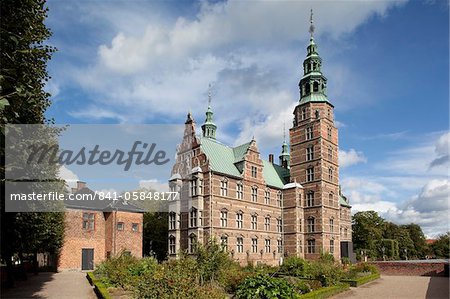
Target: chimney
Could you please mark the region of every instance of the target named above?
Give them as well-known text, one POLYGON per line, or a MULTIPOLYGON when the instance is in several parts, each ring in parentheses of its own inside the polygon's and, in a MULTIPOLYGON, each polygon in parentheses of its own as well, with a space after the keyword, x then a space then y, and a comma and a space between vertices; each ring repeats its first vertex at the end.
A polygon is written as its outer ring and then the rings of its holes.
POLYGON ((274 162, 274 155, 273 154, 269 154, 269 162, 273 164, 274 162))
POLYGON ((86 187, 86 182, 81 181, 77 181, 77 189, 78 191, 86 187))

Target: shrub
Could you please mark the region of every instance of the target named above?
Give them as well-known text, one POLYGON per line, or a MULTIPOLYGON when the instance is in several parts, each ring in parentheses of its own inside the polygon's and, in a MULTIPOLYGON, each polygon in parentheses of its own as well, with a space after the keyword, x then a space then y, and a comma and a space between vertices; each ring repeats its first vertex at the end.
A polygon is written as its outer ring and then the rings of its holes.
POLYGON ((344 273, 340 266, 336 264, 329 261, 323 262, 325 261, 315 261, 310 264, 310 277, 320 281, 323 287, 326 287, 338 284, 344 275, 344 273))
POLYGON ((322 299, 327 298, 347 290, 349 289, 349 285, 347 284, 339 284, 333 286, 321 288, 317 290, 311 292, 300 296, 299 299, 310 299, 308 298, 315 299, 322 299))
POLYGON ((347 277, 351 279, 372 274, 378 274, 379 272, 378 268, 376 266, 366 263, 361 263, 354 265, 350 268, 348 272, 347 277))
POLYGON ((237 298, 245 298, 252 299, 259 298, 263 299, 282 298, 297 298, 297 294, 295 292, 293 288, 288 282, 283 279, 279 278, 275 278, 268 275, 262 274, 258 274, 258 275, 251 277, 246 278, 238 287, 236 294, 237 298))
POLYGON ((221 269, 225 269, 230 268, 233 262, 219 244, 218 244, 212 239, 205 247, 201 246, 197 246, 196 262, 197 262, 200 284, 204 284, 206 282, 212 282, 218 279, 220 274, 221 269))
POLYGON ((240 267, 238 263, 232 263, 229 267, 225 269, 221 269, 219 277, 219 282, 224 288, 226 292, 230 293, 234 293, 241 282, 246 278, 252 275, 254 275, 253 268, 246 268, 244 269, 240 267))
POLYGON ((307 277, 308 267, 309 266, 308 262, 301 258, 295 256, 291 256, 291 257, 286 258, 280 268, 280 270, 282 273, 298 277, 307 277))
POLYGON ((130 270, 138 266, 140 262, 138 259, 128 254, 123 254, 123 253, 119 256, 110 258, 100 264, 94 272, 96 276, 100 278, 104 282, 108 285, 117 286, 127 289, 133 285, 133 274, 130 270))

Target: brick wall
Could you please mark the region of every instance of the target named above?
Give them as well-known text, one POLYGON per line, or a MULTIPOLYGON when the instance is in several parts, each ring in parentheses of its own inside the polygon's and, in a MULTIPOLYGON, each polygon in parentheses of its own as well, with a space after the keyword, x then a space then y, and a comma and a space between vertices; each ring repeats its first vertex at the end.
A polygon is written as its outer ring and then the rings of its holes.
POLYGON ((105 221, 103 213, 99 211, 77 210, 70 209, 66 211, 65 220, 65 231, 64 244, 61 250, 58 263, 58 269, 76 269, 81 270, 82 248, 94 248, 94 264, 97 264, 105 259, 105 221), (93 213, 95 216, 95 225, 94 230, 83 230, 83 213, 93 213))
POLYGON ((387 275, 410 276, 448 276, 448 263, 432 262, 394 262, 370 262, 377 266, 382 274, 387 275), (445 274, 445 267, 447 267, 447 270, 445 274))

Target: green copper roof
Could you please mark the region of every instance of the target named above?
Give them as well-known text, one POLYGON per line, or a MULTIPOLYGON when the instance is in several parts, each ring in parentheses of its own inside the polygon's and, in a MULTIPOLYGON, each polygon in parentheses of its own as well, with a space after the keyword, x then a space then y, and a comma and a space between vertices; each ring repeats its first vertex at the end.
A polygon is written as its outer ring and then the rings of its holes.
POLYGON ((327 98, 324 94, 320 93, 312 93, 300 99, 300 104, 302 104, 310 102, 329 102, 327 98))
POLYGON ((279 188, 281 189, 287 182, 287 178, 290 174, 289 170, 282 167, 278 165, 272 163, 268 161, 263 160, 263 176, 265 181, 267 185, 279 188))
POLYGON ((348 202, 348 201, 345 196, 339 195, 339 201, 340 205, 348 207, 351 207, 348 202))
MULTIPOLYGON (((238 167, 240 162, 244 159, 244 157, 247 152, 251 142, 249 142, 233 148, 223 144, 213 139, 202 137, 200 139, 200 147, 209 159, 210 167, 212 171, 236 177, 242 177, 242 173, 238 167)), ((267 161, 263 160, 263 177, 267 185, 282 189, 290 172, 290 171, 278 165, 273 164, 267 161)))

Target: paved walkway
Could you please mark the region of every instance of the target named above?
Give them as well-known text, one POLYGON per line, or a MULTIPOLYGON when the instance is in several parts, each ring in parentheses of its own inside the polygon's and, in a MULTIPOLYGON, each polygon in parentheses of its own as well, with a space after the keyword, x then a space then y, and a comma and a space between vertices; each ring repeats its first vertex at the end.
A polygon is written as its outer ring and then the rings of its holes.
POLYGON ((424 299, 449 299, 449 277, 434 277, 412 276, 387 276, 383 275, 381 278, 375 281, 356 288, 351 288, 351 290, 332 297, 334 299, 366 298, 371 299, 424 299))
POLYGON ((48 299, 95 299, 97 298, 92 288, 86 278, 86 273, 66 271, 65 272, 55 273, 39 273, 38 275, 28 274, 28 280, 16 282, 16 286, 11 289, 2 289, 0 298, 19 298, 48 299))

